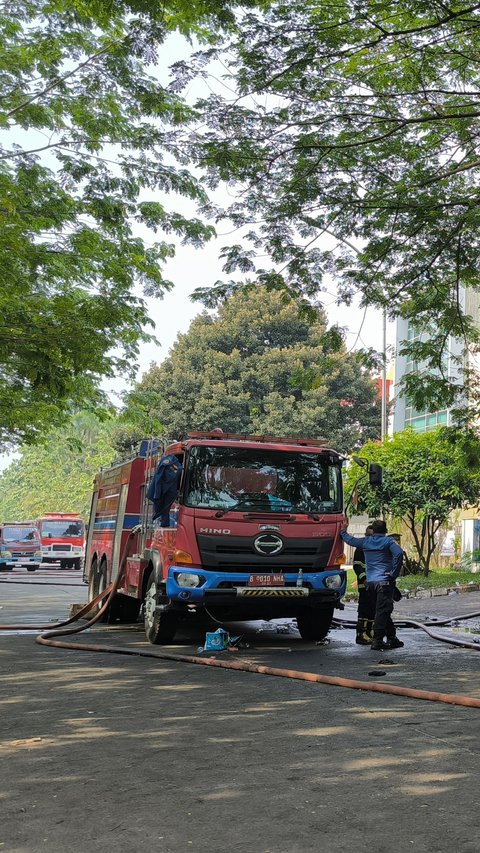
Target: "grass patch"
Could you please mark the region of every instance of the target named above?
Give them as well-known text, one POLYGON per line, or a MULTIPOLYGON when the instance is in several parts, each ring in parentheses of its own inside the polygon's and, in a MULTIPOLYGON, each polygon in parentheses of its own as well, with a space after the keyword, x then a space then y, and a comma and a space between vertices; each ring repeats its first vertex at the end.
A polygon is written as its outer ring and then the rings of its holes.
MULTIPOLYGON (((400 577, 397 581, 397 586, 402 590, 414 591, 420 587, 426 589, 448 587, 453 587, 457 584, 462 585, 466 585, 470 583, 480 583, 480 574, 456 570, 449 568, 434 568, 430 572, 427 578, 422 575, 411 575, 400 577)), ((356 580, 356 576, 352 569, 347 569, 347 587, 346 596, 351 597, 357 595, 357 588, 353 585, 356 580)))

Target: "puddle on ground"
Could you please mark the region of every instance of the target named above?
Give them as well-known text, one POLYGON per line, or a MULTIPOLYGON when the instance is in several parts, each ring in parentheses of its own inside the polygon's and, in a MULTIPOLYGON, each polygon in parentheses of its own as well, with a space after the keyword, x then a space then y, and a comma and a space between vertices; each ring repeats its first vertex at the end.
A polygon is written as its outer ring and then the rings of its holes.
POLYGON ((444 626, 448 630, 456 633, 471 634, 480 635, 480 624, 478 623, 473 625, 467 624, 462 625, 460 622, 459 624, 444 626))

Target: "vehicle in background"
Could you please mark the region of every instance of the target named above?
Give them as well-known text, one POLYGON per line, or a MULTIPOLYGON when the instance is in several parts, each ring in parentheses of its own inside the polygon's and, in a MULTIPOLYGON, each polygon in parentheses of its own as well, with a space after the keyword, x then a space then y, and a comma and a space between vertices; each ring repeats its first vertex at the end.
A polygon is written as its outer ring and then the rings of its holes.
POLYGON ((343 544, 339 534, 344 521, 341 467, 345 457, 320 440, 223 434, 222 430, 190 433, 185 441, 174 442, 157 455, 148 450, 148 442, 143 442, 143 455, 102 471, 96 478, 88 530, 84 576, 89 585, 89 601, 119 576, 122 557, 130 531, 138 526, 130 546, 125 572, 105 618, 109 621, 136 621, 142 607, 147 638, 154 644, 172 642, 180 620, 202 612, 218 621, 295 617, 304 640, 319 641, 328 633, 335 608, 341 608, 346 585, 343 544), (167 500, 162 507, 161 493, 153 514, 151 479, 159 476, 163 466, 180 474, 174 501, 167 481, 167 500))
POLYGON ((0 570, 10 571, 15 567, 26 567, 28 571, 32 572, 39 568, 42 557, 40 537, 35 522, 5 522, 0 525, 0 570))
POLYGON ((78 570, 82 567, 85 554, 85 526, 83 520, 79 514, 59 512, 55 513, 47 513, 40 517, 36 522, 41 539, 42 563, 49 563, 59 562, 62 569, 71 568, 78 570))

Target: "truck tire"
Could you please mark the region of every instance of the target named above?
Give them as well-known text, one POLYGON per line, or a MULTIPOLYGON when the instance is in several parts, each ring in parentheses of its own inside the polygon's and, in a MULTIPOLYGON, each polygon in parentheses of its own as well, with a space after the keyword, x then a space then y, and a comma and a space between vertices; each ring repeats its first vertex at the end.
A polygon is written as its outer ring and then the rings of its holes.
POLYGON ((81 560, 80 558, 76 558, 72 561, 73 569, 78 571, 79 570, 81 569, 81 560))
POLYGON ((61 560, 60 563, 60 569, 63 570, 69 568, 69 562, 66 560, 61 560))
POLYGON ((158 601, 158 590, 153 573, 148 582, 144 604, 144 623, 146 636, 150 643, 157 645, 167 644, 173 641, 177 628, 178 621, 177 616, 173 611, 165 611, 159 614, 156 610, 158 601))
POLYGON ((333 606, 319 608, 306 608, 300 611, 297 615, 297 623, 299 632, 303 640, 308 641, 318 641, 322 640, 326 637, 331 626, 334 610, 333 606))
POLYGON ((30 572, 34 572, 39 568, 39 564, 37 564, 33 565, 27 566, 27 571, 30 572))

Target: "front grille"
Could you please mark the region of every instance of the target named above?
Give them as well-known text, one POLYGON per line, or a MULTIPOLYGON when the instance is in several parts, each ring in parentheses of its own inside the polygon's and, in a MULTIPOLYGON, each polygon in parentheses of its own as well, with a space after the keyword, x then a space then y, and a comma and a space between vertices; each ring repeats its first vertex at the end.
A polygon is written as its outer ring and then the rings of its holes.
MULTIPOLYGON (((248 581, 239 581, 235 580, 233 581, 221 581, 216 588, 219 589, 227 589, 238 588, 248 586, 248 581)), ((292 588, 297 588, 296 581, 291 582, 285 581, 283 588, 291 589, 292 588)), ((302 581, 302 587, 307 589, 311 589, 312 587, 311 583, 307 581, 302 581)))
POLYGON ((71 545, 69 544, 54 544, 52 547, 52 551, 57 552, 61 552, 70 551, 71 549, 71 545))
POLYGON ((237 571, 252 570, 260 573, 297 571, 300 567, 304 571, 318 571, 324 569, 328 564, 334 540, 332 536, 315 539, 293 538, 283 538, 284 546, 280 553, 273 555, 259 555, 254 548, 253 543, 257 535, 246 537, 225 537, 199 534, 197 538, 202 564, 206 569, 216 569, 220 571, 237 571))

